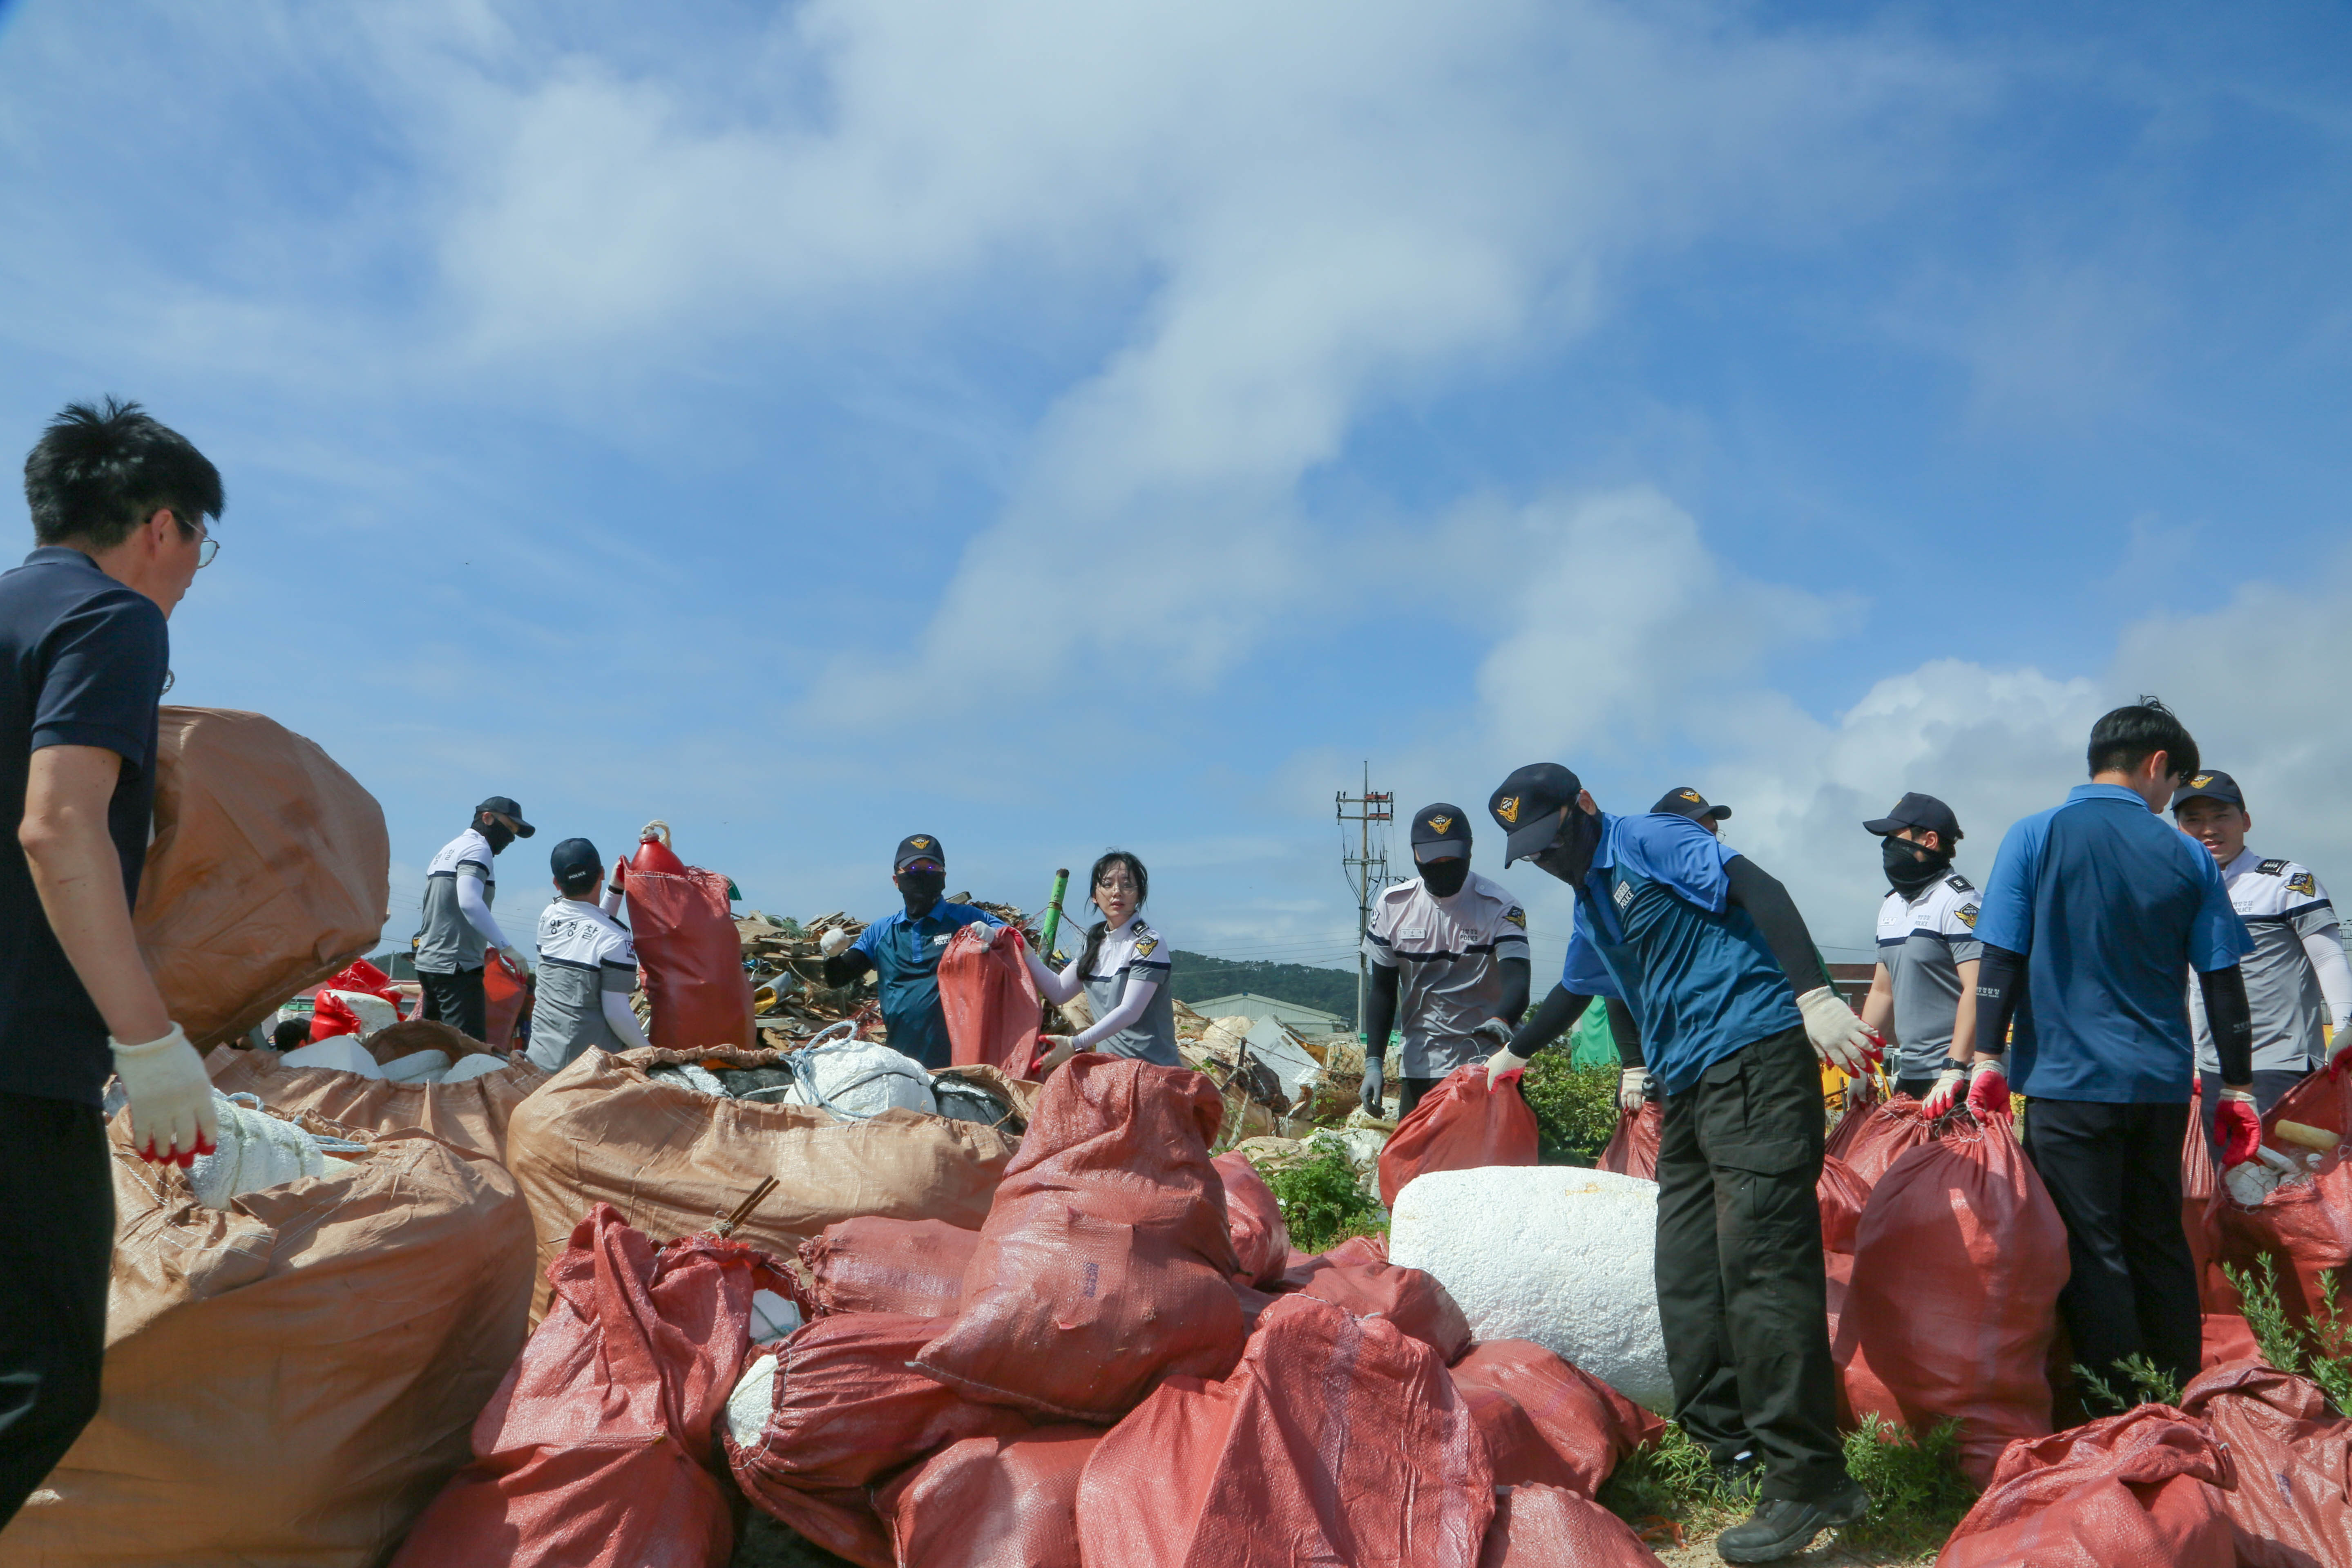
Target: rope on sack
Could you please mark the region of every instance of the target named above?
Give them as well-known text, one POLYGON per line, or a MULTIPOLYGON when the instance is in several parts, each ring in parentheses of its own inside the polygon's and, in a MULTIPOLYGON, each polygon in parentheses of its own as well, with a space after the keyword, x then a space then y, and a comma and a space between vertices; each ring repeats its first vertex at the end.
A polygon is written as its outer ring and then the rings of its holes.
POLYGON ((647 823, 640 831, 640 843, 656 839, 666 847, 672 847, 670 826, 664 820, 656 819, 647 823))

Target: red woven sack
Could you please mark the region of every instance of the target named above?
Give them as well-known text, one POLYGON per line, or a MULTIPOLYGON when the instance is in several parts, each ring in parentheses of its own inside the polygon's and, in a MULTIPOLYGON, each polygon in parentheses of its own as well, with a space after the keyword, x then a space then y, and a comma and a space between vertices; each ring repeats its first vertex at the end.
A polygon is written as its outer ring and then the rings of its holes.
POLYGON ((2132 1411, 2012 1447, 2004 1455, 1987 1489, 1948 1540, 1936 1563, 1942 1568, 2233 1568, 2235 1553, 2224 1492, 2238 1484, 2230 1454, 2205 1424, 2165 1405, 2145 1405, 2132 1411))
POLYGON ((974 1437, 953 1443, 876 1492, 876 1508, 889 1524, 900 1568, 1081 1568, 1076 1511, 1080 1476, 1104 1432, 1078 1424, 1041 1426, 1023 1436, 974 1437))
POLYGON ((1279 1279, 1284 1274, 1290 1248, 1287 1227, 1277 1197, 1244 1155, 1230 1152, 1213 1160, 1223 1187, 1229 1234, 1240 1265, 1235 1282, 1261 1287, 1279 1279))
POLYGON ((964 1279, 961 1314, 914 1358, 921 1370, 973 1397, 1067 1420, 1116 1423, 1166 1374, 1223 1377, 1239 1359, 1246 1330, 1229 1280, 1239 1269, 1228 1227, 1221 1179, 1207 1152, 1225 1109, 1217 1087, 1200 1073, 1085 1052, 1056 1072, 1038 1096, 1020 1152, 1008 1165, 964 1279))
POLYGON ((1621 1110, 1617 1130, 1597 1161, 1597 1169, 1654 1181, 1663 1124, 1663 1104, 1654 1100, 1646 1100, 1636 1113, 1621 1110))
POLYGON ((1360 1319, 1309 1298, 1287 1297, 1267 1308, 1238 1368, 1222 1382, 1174 1376, 1098 1443, 1080 1482, 1076 1520, 1086 1568, 1295 1568, 1303 1563, 1352 1564, 1352 1568, 1472 1568, 1495 1505, 1491 1471, 1466 1410, 1434 1352, 1381 1321, 1360 1319))
POLYGON ((1000 1406, 976 1404, 907 1365, 911 1356, 940 1327, 937 1320, 870 1313, 817 1319, 788 1338, 776 1352, 771 1414, 758 1440, 740 1445, 731 1434, 722 1439, 729 1465, 747 1499, 812 1542, 867 1568, 895 1568, 892 1538, 873 1507, 869 1487, 928 1455, 964 1438, 1016 1436, 1030 1427, 1023 1415, 1000 1406))
POLYGON ((1018 928, 974 923, 962 927, 952 935, 937 965, 938 992, 951 1046, 952 1066, 990 1065, 1026 1079, 1041 1026, 1041 997, 1024 960, 1025 942, 1018 928))
POLYGON ((1835 1155, 1825 1155, 1822 1173, 1816 1185, 1824 1250, 1849 1254, 1853 1250, 1861 1216, 1870 1199, 1870 1188, 1848 1163, 1835 1155))
POLYGON ((1841 1333, 1853 1333, 1914 1433, 1927 1433, 1947 1417, 1959 1420, 1958 1458, 1965 1474, 1983 1485, 2010 1440, 2049 1433, 2053 1396, 2043 1370, 2056 1321, 2056 1301, 2070 1272, 2067 1233, 2044 1187, 2002 1120, 1979 1129, 1963 1117, 1945 1124, 1940 1135, 1902 1154, 1878 1182, 1859 1226, 1841 1333))
POLYGON ((1427 1173, 1501 1165, 1534 1165, 1537 1162, 1538 1133, 1535 1118, 1518 1088, 1522 1068, 1500 1075, 1490 1089, 1484 1062, 1458 1068, 1420 1100, 1383 1147, 1378 1163, 1381 1203, 1392 1207, 1397 1194, 1412 1178, 1427 1173))
POLYGON ((819 1314, 884 1313, 936 1319, 955 1316, 961 1298, 963 1276, 979 1244, 979 1234, 939 1220, 903 1220, 867 1216, 838 1222, 800 1246, 799 1257, 813 1277, 808 1292, 819 1314))
POLYGON ((2207 1371, 2190 1383, 2181 1401, 2185 1413, 2203 1419, 2230 1451, 2241 1485, 2222 1496, 2236 1533, 2236 1553, 2241 1568, 2352 1568, 2352 1422, 2332 1415, 2320 1390, 2311 1382, 2265 1365, 2243 1363, 2207 1371))
POLYGON ((709 1237, 688 1237, 659 1247, 601 1203, 575 1228, 568 1250, 548 1268, 555 1300, 473 1430, 474 1457, 424 1513, 394 1561, 396 1568, 505 1568, 517 1563, 560 1563, 585 1568, 703 1568, 727 1560, 734 1541, 730 1501, 710 1469, 712 1429, 747 1356, 751 1300, 774 1261, 744 1246, 709 1237))
POLYGON ((1883 1103, 1849 1114, 1837 1131, 1843 1131, 1848 1121, 1853 1124, 1853 1133, 1825 1152, 1844 1161, 1865 1184, 1873 1187, 1904 1152, 1933 1138, 1932 1126, 1919 1101, 1906 1094, 1896 1094, 1883 1103))
POLYGON ((1369 1238, 1354 1238, 1326 1254, 1298 1260, 1275 1283, 1277 1292, 1304 1294, 1339 1307, 1357 1316, 1381 1318, 1429 1346, 1449 1363, 1457 1359, 1471 1343, 1471 1330, 1460 1307, 1434 1277, 1423 1270, 1386 1263, 1384 1243, 1378 1244, 1378 1258, 1369 1238))
MULTIPOLYGON (((2211 1205, 2216 1262, 2252 1270, 2263 1252, 2275 1254, 2278 1294, 2283 1307, 2296 1324, 2326 1315, 2323 1274, 2335 1270, 2340 1321, 2352 1328, 2352 1072, 2332 1079, 2324 1068, 2315 1071, 2281 1099, 2263 1120, 2266 1135, 2284 1119, 2334 1132, 2339 1142, 2313 1175, 2281 1185, 2252 1210, 2239 1205, 2222 1190, 2211 1205)), ((2230 1291, 2227 1304, 2235 1306, 2235 1291, 2230 1291)))
POLYGON ((1664 1422, 1544 1347, 1527 1341, 1507 1340, 1475 1343, 1450 1370, 1484 1440, 1496 1485, 1506 1487, 1537 1485, 1559 1487, 1591 1497, 1622 1459, 1663 1434, 1664 1422))
POLYGON ((525 1008, 529 994, 526 982, 509 970, 501 955, 490 954, 484 969, 486 1044, 501 1052, 509 1048, 515 1028, 525 1008))
POLYGON ((1861 1347, 1858 1331, 1849 1332, 1844 1326, 1845 1305, 1854 1262, 1850 1254, 1824 1250, 1824 1268, 1827 1327, 1838 1377, 1838 1417, 1842 1429, 1858 1427, 1862 1416, 1874 1414, 1885 1423, 1901 1424, 1905 1419, 1897 1401, 1871 1370, 1861 1347))
POLYGON ((1478 1563, 1480 1568, 1661 1568, 1660 1561, 1624 1521, 1584 1496, 1549 1486, 1503 1486, 1478 1563))
POLYGON ((683 1050, 755 1046, 752 990, 742 966, 740 938, 732 921, 728 896, 729 878, 697 867, 669 873, 631 867, 625 874, 625 889, 633 938, 651 1008, 649 1037, 656 1048, 683 1050))

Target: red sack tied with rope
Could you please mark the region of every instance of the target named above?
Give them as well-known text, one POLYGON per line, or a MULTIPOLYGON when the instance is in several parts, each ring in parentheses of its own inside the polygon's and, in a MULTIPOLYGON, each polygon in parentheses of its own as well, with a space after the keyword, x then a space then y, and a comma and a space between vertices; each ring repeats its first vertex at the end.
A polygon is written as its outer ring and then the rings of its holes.
POLYGON ((1486 1066, 1480 1061, 1459 1068, 1424 1096, 1385 1144, 1379 1158, 1379 1183, 1382 1204, 1392 1207, 1397 1194, 1414 1177, 1426 1173, 1500 1165, 1535 1165, 1539 1136, 1534 1114, 1518 1089, 1524 1068, 1505 1072, 1489 1089, 1486 1066))
POLYGON ((1507 1340, 1475 1343, 1449 1370, 1486 1446, 1497 1487, 1549 1486, 1592 1497, 1622 1458, 1662 1436, 1664 1422, 1541 1345, 1526 1341, 1507 1340))
POLYGON ((939 1220, 907 1220, 866 1216, 835 1223, 799 1247, 799 1258, 814 1278, 809 1291, 819 1314, 875 1312, 938 1319, 955 1316, 960 1302, 964 1274, 979 1244, 979 1234, 939 1220))
POLYGON ((1621 1111, 1618 1128, 1595 1163, 1599 1170, 1654 1181, 1663 1125, 1663 1103, 1645 1100, 1639 1110, 1633 1112, 1621 1111))
POLYGON ((1434 1277, 1423 1270, 1387 1263, 1384 1241, 1372 1237, 1353 1237, 1322 1255, 1295 1258, 1272 1288, 1279 1293, 1307 1295, 1341 1308, 1356 1316, 1382 1319, 1436 1351, 1444 1362, 1454 1363, 1471 1343, 1471 1330, 1460 1307, 1434 1277))
POLYGON ((975 922, 955 931, 939 962, 937 976, 940 999, 951 1046, 952 1066, 995 1066, 1019 1078, 1027 1078, 1042 1016, 1041 997, 1024 960, 1025 940, 1019 929, 975 922))
POLYGON ((651 1009, 649 1037, 656 1049, 698 1050, 724 1046, 755 1047, 752 990, 742 966, 741 942, 731 915, 728 877, 717 872, 684 865, 670 847, 667 823, 648 823, 635 858, 615 870, 625 895, 631 930, 651 1009))
POLYGON ((2241 1568, 2352 1568, 2352 1422, 2332 1414, 2320 1389, 2309 1381, 2259 1363, 2242 1363, 2207 1371, 2190 1383, 2182 1398, 2182 1410, 2204 1420, 2231 1453, 2241 1483, 2221 1499, 2236 1531, 2236 1554, 2241 1568))
POLYGON ((1952 1534, 1937 1561, 1937 1568, 2232 1568, 2236 1561, 2225 1493, 2239 1483, 2231 1455, 2206 1424, 2168 1405, 2147 1405, 2035 1441, 2016 1443, 2004 1454, 1986 1490, 1952 1534))

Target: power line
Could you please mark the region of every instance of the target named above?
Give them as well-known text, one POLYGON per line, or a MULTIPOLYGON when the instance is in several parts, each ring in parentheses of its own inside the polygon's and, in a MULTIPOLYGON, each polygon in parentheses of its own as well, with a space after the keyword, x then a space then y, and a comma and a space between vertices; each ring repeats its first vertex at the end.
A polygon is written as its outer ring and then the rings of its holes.
POLYGON ((1369 925, 1370 900, 1373 891, 1389 880, 1384 833, 1381 851, 1374 854, 1371 826, 1392 821, 1392 794, 1371 792, 1369 783, 1369 761, 1364 763, 1363 794, 1350 798, 1343 790, 1335 793, 1337 820, 1342 824, 1342 869, 1349 874, 1358 902, 1357 1026, 1360 1034, 1365 1026, 1368 969, 1360 947, 1369 925), (1354 821, 1360 826, 1358 852, 1352 857, 1345 853, 1344 823, 1354 821))

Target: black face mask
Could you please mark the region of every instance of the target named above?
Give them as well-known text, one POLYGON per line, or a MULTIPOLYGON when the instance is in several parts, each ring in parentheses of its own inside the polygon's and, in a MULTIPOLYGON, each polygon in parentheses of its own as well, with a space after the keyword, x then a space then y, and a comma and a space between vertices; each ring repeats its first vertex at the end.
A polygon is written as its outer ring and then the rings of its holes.
POLYGON ((1882 847, 1884 868, 1893 889, 1907 898, 1915 896, 1946 873, 1952 857, 1940 851, 1927 851, 1912 843, 1890 834, 1884 838, 1882 847))
POLYGON ((488 841, 494 855, 501 852, 514 841, 515 834, 503 824, 494 819, 483 825, 478 829, 488 841))
POLYGON ((1528 858, 1542 870, 1572 886, 1580 886, 1589 872, 1601 836, 1601 824, 1599 816, 1572 805, 1566 809, 1566 819, 1552 845, 1528 858))
POLYGON ((1450 898, 1459 892, 1466 883, 1470 867, 1467 856, 1452 858, 1426 863, 1417 863, 1420 878, 1430 893, 1439 899, 1450 898))
POLYGON ((929 872, 900 872, 897 878, 908 917, 918 918, 928 912, 941 898, 945 884, 944 870, 929 872))

